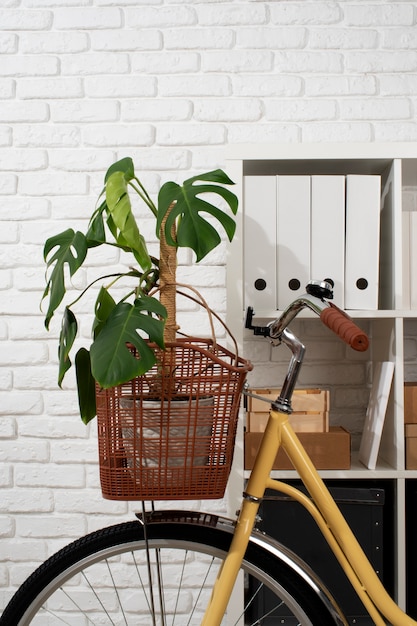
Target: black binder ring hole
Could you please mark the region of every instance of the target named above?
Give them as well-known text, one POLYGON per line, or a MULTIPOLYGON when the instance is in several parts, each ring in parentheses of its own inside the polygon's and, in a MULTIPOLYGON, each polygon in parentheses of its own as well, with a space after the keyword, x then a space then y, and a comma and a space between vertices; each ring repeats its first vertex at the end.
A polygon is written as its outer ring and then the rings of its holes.
POLYGON ((368 285, 368 281, 364 278, 359 278, 356 282, 356 286, 359 290, 363 290, 367 289, 368 285))
POLYGON ((265 280, 261 278, 259 278, 255 280, 254 285, 256 290, 261 291, 265 290, 267 284, 265 280))

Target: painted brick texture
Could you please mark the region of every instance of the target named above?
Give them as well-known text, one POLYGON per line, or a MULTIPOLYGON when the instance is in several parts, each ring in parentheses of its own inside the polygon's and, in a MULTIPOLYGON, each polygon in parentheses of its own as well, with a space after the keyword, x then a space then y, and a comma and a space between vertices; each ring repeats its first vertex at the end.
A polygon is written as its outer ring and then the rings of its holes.
MULTIPOLYGON (((164 180, 185 178, 203 170, 224 167, 224 146, 243 142, 386 141, 417 141, 417 61, 417 2, 406 0, 341 1, 181 0, 2 0, 0 10, 0 562, 0 609, 33 567, 75 536, 129 516, 133 505, 103 501, 98 487, 95 425, 83 426, 78 418, 73 378, 69 376, 63 391, 57 389, 56 376, 58 321, 47 335, 39 305, 44 286, 43 240, 77 221, 84 225, 93 207, 107 166, 114 160, 130 154, 144 173, 144 180, 153 195, 164 180)), ((336 371, 332 363, 343 356, 343 349, 329 344, 324 361, 318 350, 314 368, 304 370, 304 384, 320 384, 330 373, 337 388, 335 407, 345 406, 353 425, 363 416, 366 363, 346 364, 336 371)), ((221 315, 226 308, 224 248, 210 257, 201 268, 192 267, 190 255, 181 256, 180 277, 196 286, 221 315)), ((106 259, 101 255, 74 283, 79 290, 97 273, 102 263, 118 264, 122 261, 114 254, 106 259)), ((184 306, 180 321, 189 332, 200 331, 204 321, 201 314, 184 306)), ((260 362, 258 376, 269 376, 267 347, 253 341, 253 358, 260 362)), ((415 361, 415 339, 410 343, 405 357, 415 361)), ((88 319, 79 331, 88 337, 88 319)), ((312 334, 309 339, 316 347, 321 338, 312 334)), ((224 501, 209 506, 224 511, 224 501)))

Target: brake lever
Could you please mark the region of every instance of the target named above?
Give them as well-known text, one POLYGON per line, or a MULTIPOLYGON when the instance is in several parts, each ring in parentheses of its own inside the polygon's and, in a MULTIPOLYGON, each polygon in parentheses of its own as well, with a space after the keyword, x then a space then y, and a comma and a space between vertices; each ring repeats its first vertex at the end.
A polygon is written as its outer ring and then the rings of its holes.
POLYGON ((248 306, 246 311, 245 328, 253 331, 254 335, 259 336, 268 337, 270 336, 269 331, 269 326, 257 326, 253 325, 253 321, 254 313, 253 307, 248 306))

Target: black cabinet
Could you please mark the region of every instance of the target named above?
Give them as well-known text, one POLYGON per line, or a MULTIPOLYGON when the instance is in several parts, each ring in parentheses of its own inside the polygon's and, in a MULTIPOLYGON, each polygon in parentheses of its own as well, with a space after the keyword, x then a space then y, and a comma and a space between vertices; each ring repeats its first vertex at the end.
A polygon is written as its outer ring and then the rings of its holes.
MULTIPOLYGON (((337 601, 351 624, 371 626, 373 623, 351 586, 342 569, 322 536, 313 519, 299 503, 287 497, 271 491, 266 496, 261 506, 260 513, 262 520, 259 525, 262 530, 293 550, 307 562, 323 581, 337 601)), ((378 574, 388 588, 392 590, 393 536, 393 485, 391 481, 344 481, 327 481, 329 489, 378 574)), ((270 622, 271 626, 276 623, 277 616, 280 624, 293 624, 281 609, 274 612, 270 622)), ((273 608, 268 590, 258 600, 268 611, 273 608)), ((298 481, 287 481, 298 486, 298 481)))
POLYGON ((417 618, 417 527, 417 480, 406 480, 406 561, 407 587, 406 591, 407 595, 407 613, 416 620, 417 618))

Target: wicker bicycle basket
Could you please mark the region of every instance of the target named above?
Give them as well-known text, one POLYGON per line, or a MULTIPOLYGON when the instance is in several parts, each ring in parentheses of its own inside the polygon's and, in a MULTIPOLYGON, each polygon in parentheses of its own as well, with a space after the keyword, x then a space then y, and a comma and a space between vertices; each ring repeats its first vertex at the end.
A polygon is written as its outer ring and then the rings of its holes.
POLYGON ((231 468, 241 394, 246 375, 252 366, 249 362, 231 353, 211 339, 183 338, 167 344, 165 351, 153 346, 157 357, 157 364, 144 375, 114 388, 97 390, 97 407, 100 477, 103 497, 115 500, 159 500, 210 499, 223 497, 231 468))

